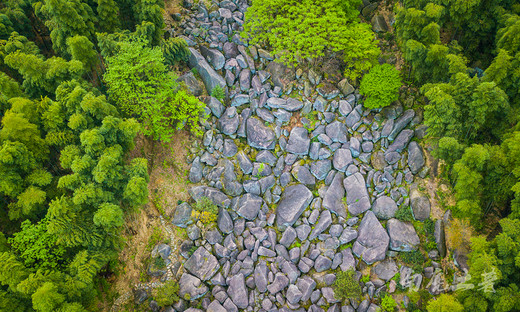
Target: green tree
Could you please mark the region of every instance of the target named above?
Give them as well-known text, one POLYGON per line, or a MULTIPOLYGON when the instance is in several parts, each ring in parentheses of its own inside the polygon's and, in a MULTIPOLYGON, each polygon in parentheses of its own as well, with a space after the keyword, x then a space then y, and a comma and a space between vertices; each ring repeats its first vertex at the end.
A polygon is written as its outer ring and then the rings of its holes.
POLYGON ((88 38, 84 36, 77 35, 69 38, 67 40, 68 51, 74 60, 78 60, 84 64, 85 68, 92 70, 98 62, 97 53, 92 42, 88 38))
POLYGON ((464 308, 462 304, 460 304, 454 296, 447 294, 442 294, 435 298, 429 301, 427 305, 427 312, 463 312, 464 308))
POLYGON ((398 99, 399 91, 401 84, 401 80, 399 75, 399 71, 389 64, 385 64, 381 65, 378 65, 372 68, 369 73, 363 76, 360 87, 360 94, 367 96, 364 102, 364 106, 371 109, 386 107, 398 99))
POLYGON ((138 24, 142 24, 144 22, 149 22, 151 26, 151 38, 150 43, 154 46, 159 46, 163 35, 165 25, 164 24, 163 14, 164 8, 164 0, 138 0, 133 7, 135 17, 138 22, 138 24))
POLYGON ((99 26, 101 32, 105 32, 112 33, 120 27, 119 16, 119 8, 114 0, 97 0, 97 11, 99 26))
POLYGON ((250 39, 250 44, 268 44, 281 62, 294 65, 298 62, 307 58, 316 59, 330 54, 329 52, 343 52, 343 57, 347 66, 346 75, 352 79, 358 78, 362 72, 367 71, 376 63, 380 52, 375 37, 368 24, 360 23, 357 8, 362 2, 357 0, 341 1, 337 0, 327 1, 306 0, 302 1, 285 1, 277 0, 261 1, 255 0, 246 12, 243 36, 250 39))
POLYGON ((169 141, 176 129, 189 128, 196 134, 200 133, 198 121, 204 105, 194 97, 179 88, 174 76, 168 73, 161 50, 157 47, 153 48, 148 47, 144 41, 126 41, 121 43, 121 52, 114 56, 108 58, 108 67, 104 78, 108 86, 111 99, 117 104, 120 109, 129 115, 138 117, 143 123, 143 133, 165 142, 169 141))

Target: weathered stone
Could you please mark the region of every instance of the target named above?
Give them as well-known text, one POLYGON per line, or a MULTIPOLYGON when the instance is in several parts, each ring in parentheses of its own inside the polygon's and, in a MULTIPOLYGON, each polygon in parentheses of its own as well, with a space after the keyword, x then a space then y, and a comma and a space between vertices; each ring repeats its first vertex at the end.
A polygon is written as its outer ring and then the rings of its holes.
POLYGON ((383 261, 378 264, 373 268, 373 272, 381 279, 387 281, 391 279, 398 271, 398 268, 394 260, 388 259, 383 261))
POLYGON ((387 221, 387 228, 390 239, 390 249, 397 251, 411 251, 417 248, 420 243, 419 238, 413 226, 410 222, 404 222, 393 218, 387 221))
POLYGON ((192 212, 192 208, 191 207, 188 203, 184 202, 177 206, 177 207, 174 214, 172 222, 174 225, 185 228, 189 222, 191 217, 192 212))
POLYGON ((195 96, 199 96, 202 95, 203 91, 201 85, 192 72, 191 71, 181 76, 176 80, 179 82, 183 82, 191 93, 195 96))
POLYGON ((226 209, 220 208, 217 220, 217 223, 218 227, 222 232, 227 234, 232 232, 233 230, 233 222, 231 217, 227 211, 226 209))
POLYGON ((302 184, 298 184, 287 187, 283 193, 280 201, 277 207, 276 212, 277 216, 276 220, 279 227, 284 226, 289 226, 293 224, 300 216, 303 212, 309 205, 312 200, 313 196, 311 191, 302 184))
POLYGON ((226 83, 223 77, 222 77, 213 69, 199 52, 194 49, 190 47, 189 49, 191 53, 189 60, 189 64, 190 68, 196 68, 202 79, 209 95, 212 91, 216 86, 220 86, 222 89, 226 90, 226 83))
POLYGON ((282 235, 282 236, 280 240, 280 244, 281 244, 288 248, 294 241, 296 239, 297 235, 296 231, 295 230, 292 226, 288 226, 282 235))
POLYGON ((286 295, 287 301, 291 304, 297 304, 300 300, 302 298, 303 294, 298 288, 296 285, 292 284, 288 287, 286 295))
POLYGON ((352 227, 348 227, 344 229, 340 237, 339 238, 340 243, 342 244, 346 244, 352 241, 357 238, 358 234, 358 232, 354 229, 352 227))
POLYGON ((285 99, 273 97, 274 98, 269 98, 266 103, 267 106, 274 109, 283 109, 287 111, 292 112, 300 110, 303 106, 304 104, 301 102, 293 98, 285 99))
POLYGON ((353 252, 364 260, 367 264, 371 264, 377 261, 380 261, 384 259, 389 243, 389 236, 377 219, 376 215, 371 211, 367 211, 360 224, 358 231, 358 237, 353 246, 353 252))
POLYGON ((347 79, 343 79, 338 83, 338 87, 342 94, 346 96, 354 92, 355 88, 351 85, 350 85, 347 79))
POLYGON ((321 255, 319 255, 315 261, 314 267, 317 273, 318 272, 319 273, 327 270, 330 269, 330 268, 332 264, 332 260, 328 258, 321 255))
POLYGON ((422 149, 418 143, 414 141, 411 141, 408 147, 408 164, 412 173, 416 174, 421 170, 425 163, 424 155, 422 149))
POLYGON ((399 153, 403 151, 406 147, 410 141, 414 134, 413 130, 408 129, 404 129, 406 130, 401 131, 392 144, 388 147, 387 152, 397 152, 399 153))
POLYGON ((326 178, 332 167, 331 162, 328 158, 324 160, 319 160, 311 164, 311 172, 316 178, 317 179, 322 181, 326 178))
POLYGON ((183 273, 179 281, 179 294, 181 298, 188 298, 192 301, 197 299, 205 295, 208 291, 208 287, 202 283, 200 279, 188 273, 183 273))
POLYGON ((446 255, 446 245, 445 234, 444 223, 442 219, 438 219, 440 220, 436 220, 435 224, 434 233, 435 240, 437 245, 437 249, 441 258, 444 258, 446 255))
POLYGON ((387 32, 388 30, 388 26, 385 20, 383 15, 379 14, 377 14, 373 16, 371 20, 372 28, 374 32, 387 32))
POLYGON ((225 112, 219 119, 219 128, 222 132, 223 133, 227 135, 231 135, 235 134, 238 129, 239 125, 239 117, 236 110, 236 107, 228 107, 225 112))
POLYGON ((334 154, 333 161, 333 165, 335 169, 344 173, 347 168, 353 161, 351 151, 348 149, 341 148, 337 150, 336 150, 334 154))
POLYGON ((253 147, 259 149, 274 149, 276 142, 276 137, 274 131, 269 128, 262 123, 259 119, 251 117, 247 121, 247 136, 248 144, 253 147))
POLYGON ((333 142, 346 143, 347 141, 347 130, 346 126, 342 122, 336 121, 335 121, 330 124, 326 126, 326 133, 328 137, 330 137, 333 142))
POLYGON ((346 208, 343 202, 343 200, 345 193, 345 189, 343 184, 343 180, 344 176, 343 173, 337 173, 334 177, 332 182, 324 196, 322 206, 327 209, 328 209, 337 215, 346 218, 347 214, 346 208))
POLYGON ((261 261, 258 265, 256 265, 254 272, 254 278, 256 287, 259 292, 263 293, 267 291, 268 279, 268 270, 267 265, 265 261, 261 261))
POLYGON ((257 216, 259 212, 263 202, 262 198, 256 195, 248 193, 242 196, 241 196, 238 202, 238 206, 236 210, 237 214, 248 220, 254 220, 257 216))
POLYGON ((346 271, 350 269, 355 269, 356 265, 356 261, 352 253, 352 248, 342 249, 341 253, 343 257, 343 261, 340 267, 342 271, 346 271))
POLYGON ((287 152, 292 153, 298 155, 307 155, 309 150, 310 140, 308 136, 308 132, 305 128, 299 127, 295 127, 291 130, 288 143, 286 147, 287 152))
POLYGON ((269 285, 267 287, 268 291, 273 295, 277 294, 279 292, 288 286, 289 282, 289 279, 282 273, 277 273, 276 272, 274 281, 269 285))
POLYGON ((377 198, 373 204, 372 206, 372 210, 379 219, 389 219, 394 217, 396 212, 398 208, 397 205, 393 199, 387 196, 382 196, 378 198, 377 198))
POLYGON ((235 57, 239 55, 239 50, 238 52, 237 45, 233 42, 225 42, 223 46, 223 51, 226 58, 227 59, 235 58, 235 57))
POLYGON ((227 312, 225 308, 216 300, 215 300, 211 302, 206 310, 206 312, 227 312))
POLYGON ((430 217, 430 212, 431 208, 429 199, 426 195, 421 194, 417 187, 411 187, 410 196, 410 201, 413 214, 414 218, 417 220, 423 221, 430 217))
POLYGON ((359 172, 345 178, 344 185, 346 192, 347 209, 351 215, 355 216, 364 212, 370 208, 370 202, 364 177, 359 172))
POLYGON ((394 126, 391 132, 388 136, 389 140, 394 140, 398 135, 410 122, 414 117, 416 112, 412 109, 408 109, 410 110, 405 111, 402 116, 394 120, 394 126))
POLYGON ((316 182, 314 177, 306 166, 295 165, 292 170, 291 172, 295 178, 297 180, 301 183, 306 185, 309 186, 314 186, 316 182))
POLYGON ((215 70, 219 70, 223 68, 225 63, 225 58, 223 54, 219 51, 214 49, 209 49, 201 45, 200 48, 201 53, 214 68, 215 70))
POLYGON ((215 256, 214 256, 207 250, 203 247, 199 247, 193 254, 184 264, 184 268, 189 272, 203 281, 209 280, 218 270, 220 266, 215 256))
POLYGON ((246 309, 248 306, 248 298, 249 298, 245 282, 244 274, 240 273, 235 275, 230 278, 229 282, 229 286, 227 290, 228 295, 236 306, 240 309, 246 309))
POLYGON ((320 215, 320 217, 317 223, 312 231, 309 236, 308 240, 313 240, 324 231, 332 224, 332 219, 331 214, 329 210, 324 210, 320 215))

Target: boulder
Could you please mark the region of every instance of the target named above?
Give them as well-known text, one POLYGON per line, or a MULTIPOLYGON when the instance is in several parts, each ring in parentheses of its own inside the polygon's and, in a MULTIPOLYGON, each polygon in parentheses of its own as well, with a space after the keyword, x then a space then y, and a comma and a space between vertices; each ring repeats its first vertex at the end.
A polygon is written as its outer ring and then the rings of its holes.
POLYGON ((347 79, 342 79, 338 84, 338 88, 341 92, 342 94, 346 96, 354 92, 355 88, 351 85, 350 85, 347 79))
POLYGON ((341 172, 345 172, 348 166, 353 163, 352 155, 350 149, 347 149, 341 148, 337 150, 336 150, 333 157, 333 165, 335 169, 341 172))
POLYGON ((343 173, 337 173, 334 178, 331 184, 328 188, 323 199, 322 206, 327 209, 328 209, 337 215, 346 218, 347 214, 346 208, 344 204, 343 200, 345 193, 345 189, 343 184, 343 180, 344 176, 343 173))
POLYGON ((387 233, 380 223, 375 215, 372 211, 367 211, 364 216, 358 228, 358 237, 353 246, 353 251, 357 256, 362 258, 368 265, 378 261, 384 260, 389 243, 389 237, 387 233))
POLYGON ((404 222, 393 218, 387 221, 387 228, 390 239, 390 249, 397 251, 410 251, 415 250, 420 243, 419 238, 415 230, 413 225, 409 222, 404 222))
POLYGON ((300 101, 293 98, 285 99, 273 97, 267 100, 266 105, 271 108, 274 109, 283 109, 290 112, 294 112, 300 110, 303 106, 304 104, 300 101))
POLYGON ((316 287, 316 282, 309 276, 304 276, 302 277, 297 279, 296 284, 296 285, 301 292, 302 294, 301 301, 304 302, 308 300, 311 296, 312 293, 316 287))
POLYGON ((279 272, 280 273, 276 273, 274 281, 269 285, 267 287, 268 291, 273 295, 275 295, 287 287, 289 283, 289 280, 284 274, 279 272))
POLYGON ((237 209, 236 210, 237 214, 248 220, 254 220, 257 216, 261 208, 263 202, 262 198, 258 196, 253 194, 248 193, 240 197, 238 201, 237 209))
POLYGON ((387 259, 379 263, 373 268, 373 272, 381 279, 387 281, 394 277, 397 272, 398 272, 398 268, 394 260, 390 259, 387 259))
POLYGON ((239 125, 240 121, 239 119, 239 115, 237 114, 236 107, 228 107, 224 113, 219 119, 218 122, 218 126, 221 131, 226 135, 233 135, 237 132, 239 125))
POLYGON ((233 275, 228 282, 229 286, 227 290, 228 295, 236 306, 240 309, 246 309, 248 306, 248 298, 249 298, 247 289, 245 283, 245 279, 243 273, 238 273, 240 274, 233 275))
POLYGON ((404 129, 406 130, 401 131, 392 144, 388 147, 387 152, 396 152, 401 153, 406 147, 410 141, 414 134, 414 131, 409 129, 404 129))
POLYGON ((291 226, 300 216, 303 212, 309 205, 313 198, 312 192, 308 188, 301 184, 295 184, 297 185, 292 185, 286 188, 283 193, 280 201, 276 209, 276 218, 278 227, 291 226))
POLYGON ((254 271, 254 278, 256 287, 259 292, 263 293, 267 291, 268 281, 268 270, 267 265, 265 261, 261 261, 255 268, 254 271))
POLYGON ((209 280, 216 273, 220 267, 219 263, 215 256, 212 255, 207 249, 203 247, 199 247, 192 255, 184 264, 184 267, 187 271, 203 281, 209 280))
POLYGON ((423 221, 430 217, 430 212, 431 208, 429 198, 425 195, 424 195, 418 190, 416 186, 412 186, 410 192, 410 201, 413 214, 415 220, 423 221))
POLYGON ((226 83, 223 77, 218 74, 209 64, 199 52, 193 48, 190 47, 189 49, 191 53, 189 60, 189 64, 190 68, 196 68, 202 79, 209 95, 212 91, 218 84, 223 90, 226 90, 226 83))
POLYGON ((180 227, 185 228, 190 221, 192 212, 192 208, 191 207, 188 203, 184 202, 179 205, 178 205, 176 209, 173 217, 172 224, 173 224, 180 227))
POLYGON ((208 287, 202 283, 200 279, 188 273, 183 273, 179 281, 179 294, 181 298, 188 298, 192 301, 197 299, 205 295, 208 291, 208 287))
POLYGON ((358 215, 364 212, 370 208, 370 202, 366 185, 365 180, 361 173, 358 172, 352 175, 351 175, 344 179, 344 185, 346 192, 346 198, 347 208, 349 213, 354 216, 358 215))
POLYGON ((181 76, 176 80, 179 82, 183 82, 191 93, 195 96, 197 97, 203 94, 203 90, 201 86, 201 85, 192 72, 191 71, 181 76))
POLYGON ((225 107, 217 98, 210 96, 211 97, 207 97, 205 103, 207 106, 217 118, 220 118, 223 113, 224 113, 225 109, 225 107))
POLYGON ((394 140, 398 135, 410 122, 415 116, 415 112, 413 109, 409 109, 404 112, 403 115, 393 121, 393 128, 389 135, 388 136, 389 140, 394 140))
POLYGON ((273 130, 266 126, 265 126, 263 122, 256 118, 251 117, 247 121, 247 136, 248 144, 253 147, 259 149, 267 149, 271 150, 275 148, 276 142, 276 136, 273 130))
POLYGON ((434 235, 437 246, 438 252, 442 259, 446 256, 446 245, 445 234, 444 223, 442 219, 440 219, 435 221, 434 235))
POLYGON ((377 198, 373 204, 372 206, 372 210, 379 219, 389 219, 394 217, 398 209, 396 202, 391 198, 387 196, 382 196, 378 198, 377 198))
POLYGON ((298 155, 307 155, 309 151, 310 141, 308 136, 308 132, 305 128, 301 127, 295 127, 291 130, 288 142, 286 147, 286 151, 298 155))
POLYGON ((422 149, 418 143, 414 141, 411 141, 408 147, 408 166, 409 166, 412 173, 416 174, 421 170, 425 163, 424 155, 422 149))
POLYGON ((388 30, 388 26, 385 20, 383 15, 379 14, 377 14, 373 16, 371 20, 372 28, 374 32, 387 32, 388 30))
POLYGON ((201 45, 200 48, 201 53, 214 68, 217 71, 223 68, 225 63, 225 58, 223 54, 219 51, 215 49, 209 49, 204 46, 201 45))
POLYGON ((288 287, 287 291, 286 296, 287 301, 291 304, 297 304, 300 300, 302 298, 303 294, 298 288, 296 285, 292 284, 288 287))
POLYGON ((347 129, 344 123, 343 123, 339 121, 335 121, 330 124, 326 126, 326 133, 329 138, 334 142, 345 143, 347 142, 347 129))
POLYGON ((308 238, 309 240, 313 240, 316 238, 329 227, 332 223, 332 219, 331 214, 329 210, 325 210, 321 212, 319 219, 314 228, 310 234, 308 238))

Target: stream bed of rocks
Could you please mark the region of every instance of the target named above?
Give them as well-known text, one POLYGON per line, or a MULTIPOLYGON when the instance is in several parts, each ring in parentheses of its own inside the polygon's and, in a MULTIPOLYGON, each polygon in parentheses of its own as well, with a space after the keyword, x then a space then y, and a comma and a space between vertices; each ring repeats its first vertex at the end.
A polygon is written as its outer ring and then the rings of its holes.
MULTIPOLYGON (((174 277, 179 280, 181 300, 168 309, 178 311, 265 311, 377 311, 372 299, 384 292, 393 293, 398 282, 403 287, 427 288, 433 295, 441 292, 443 279, 435 261, 421 273, 404 266, 399 267, 395 260, 396 255, 417 249, 420 241, 413 224, 393 218, 400 208, 410 209, 416 221, 430 218, 429 198, 418 190, 416 182, 428 174, 423 150, 414 138, 423 138, 425 130, 419 113, 394 105, 377 112, 365 109, 359 92, 344 80, 335 89, 324 91, 320 70, 292 70, 275 62, 268 51, 246 44, 238 34, 242 29, 247 3, 241 0, 224 0, 207 8, 201 0, 197 5, 184 1, 191 12, 177 31, 190 45, 190 67, 196 69, 180 77, 195 95, 203 94, 201 80, 209 95, 217 85, 226 90, 228 100, 222 101, 210 96, 206 97, 208 118, 203 139, 191 149, 189 179, 194 184, 189 192, 195 202, 207 197, 220 208, 216 225, 211 229, 192 219, 192 207, 187 203, 179 204, 172 219, 174 225, 186 229, 188 238, 180 247, 183 264, 169 263, 166 278, 174 277), (334 295, 332 286, 339 270, 357 269, 358 280, 362 275, 359 269, 369 267, 371 279, 363 284, 364 298, 360 301, 340 302, 334 295), (391 280, 398 272, 399 281, 391 280), (423 277, 430 281, 423 284, 423 277)), ((437 260, 445 253, 443 221, 437 219, 435 237, 438 248, 430 251, 431 258, 437 260)), ((168 261, 170 253, 168 246, 158 246, 154 253, 168 261)))

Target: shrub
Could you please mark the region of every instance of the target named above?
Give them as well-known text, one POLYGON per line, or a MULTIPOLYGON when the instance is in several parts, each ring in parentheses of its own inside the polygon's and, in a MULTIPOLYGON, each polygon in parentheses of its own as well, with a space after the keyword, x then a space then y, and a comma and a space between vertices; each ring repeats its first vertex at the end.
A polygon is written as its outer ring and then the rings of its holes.
POLYGON ((193 207, 192 217, 197 220, 201 221, 202 223, 207 225, 216 222, 218 214, 218 208, 209 197, 202 197, 193 207))
POLYGON ((388 295, 386 295, 382 298, 381 303, 381 307, 382 311, 393 312, 397 306, 397 304, 393 297, 388 295))
POLYGON ((366 96, 364 103, 364 106, 371 109, 375 109, 385 107, 398 99, 398 92, 401 85, 401 80, 399 75, 399 71, 389 64, 384 64, 375 66, 362 78, 360 88, 360 93, 366 96))
POLYGON ((170 38, 161 42, 161 49, 163 53, 165 60, 165 64, 172 66, 181 61, 186 62, 190 56, 190 52, 184 39, 177 37, 173 38, 170 38))
POLYGON ((353 268, 343 272, 338 272, 336 280, 333 285, 334 291, 336 298, 343 300, 350 299, 359 299, 362 294, 362 290, 360 285, 356 278, 356 272, 353 268))
POLYGON ((408 266, 419 272, 422 270, 422 266, 424 261, 424 257, 422 253, 417 250, 413 250, 415 251, 405 252, 401 252, 400 255, 400 259, 408 266))
POLYGON ((216 98, 221 101, 225 98, 225 92, 223 88, 219 85, 216 85, 211 92, 211 96, 215 97, 216 98))
POLYGON ((180 300, 179 295, 178 297, 179 286, 178 282, 174 280, 170 280, 165 282, 162 286, 154 289, 153 294, 155 301, 162 307, 168 306, 180 300))
POLYGON ((473 235, 473 229, 470 224, 468 220, 460 219, 453 219, 450 223, 446 228, 446 238, 447 246, 451 249, 456 249, 464 251, 468 251, 470 246, 470 239, 473 235))

